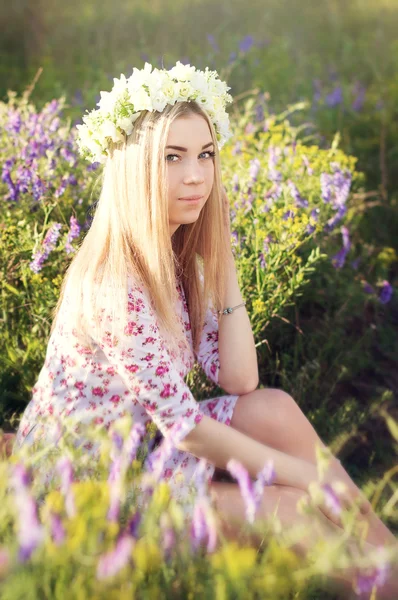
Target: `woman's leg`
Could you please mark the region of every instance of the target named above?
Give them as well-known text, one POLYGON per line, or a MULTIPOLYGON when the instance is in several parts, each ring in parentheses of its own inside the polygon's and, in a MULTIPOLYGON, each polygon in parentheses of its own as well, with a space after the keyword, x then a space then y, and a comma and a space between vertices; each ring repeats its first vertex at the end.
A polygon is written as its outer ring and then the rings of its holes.
MULTIPOLYGON (((265 488, 256 516, 257 525, 260 520, 269 521, 275 513, 281 524, 283 537, 283 528, 289 528, 298 524, 305 524, 305 534, 299 541, 290 547, 298 556, 305 556, 315 545, 320 540, 328 540, 330 544, 335 544, 344 533, 342 529, 335 525, 319 511, 320 520, 315 520, 311 515, 301 515, 297 510, 297 501, 308 494, 290 486, 272 485, 265 488)), ((220 529, 227 540, 238 539, 243 543, 247 543, 257 548, 262 544, 263 536, 254 533, 249 537, 243 537, 242 526, 246 523, 245 504, 238 485, 234 483, 218 482, 212 481, 210 485, 210 494, 214 499, 217 512, 220 516, 220 529)), ((329 574, 331 586, 335 587, 348 596, 339 596, 339 598, 348 597, 353 588, 356 572, 353 567, 343 569, 337 569, 329 574)), ((365 541, 363 551, 375 550, 375 546, 365 541)), ((344 543, 358 549, 358 543, 354 538, 344 543)), ((378 599, 389 596, 377 595, 378 599)), ((389 583, 388 594, 393 584, 389 583)), ((398 588, 394 588, 394 592, 398 592, 398 588)), ((383 593, 388 593, 386 587, 383 593)), ((361 596, 362 600, 367 596, 361 596)))
MULTIPOLYGON (((292 397, 281 390, 269 388, 259 389, 239 397, 236 403, 231 421, 231 426, 257 440, 267 445, 294 456, 316 464, 315 444, 326 447, 308 420, 292 397)), ((397 540, 393 534, 372 510, 368 515, 360 515, 357 520, 364 526, 365 539, 375 545, 397 546, 397 540)), ((333 457, 329 465, 330 472, 335 474, 336 478, 344 482, 349 488, 358 489, 337 458, 333 457)))

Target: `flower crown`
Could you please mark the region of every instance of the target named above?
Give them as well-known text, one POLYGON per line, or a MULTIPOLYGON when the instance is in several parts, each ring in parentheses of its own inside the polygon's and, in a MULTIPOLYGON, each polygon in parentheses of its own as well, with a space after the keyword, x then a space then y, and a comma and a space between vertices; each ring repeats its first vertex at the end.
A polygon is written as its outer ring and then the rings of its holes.
POLYGON ((108 154, 110 140, 117 143, 132 133, 134 123, 143 110, 162 112, 167 104, 173 105, 177 102, 194 100, 207 111, 215 127, 219 150, 232 134, 229 128, 229 118, 224 106, 233 99, 227 92, 230 88, 218 78, 217 72, 208 70, 201 71, 177 61, 176 65, 169 70, 156 68, 152 71, 152 65, 146 62, 143 69, 134 68, 132 75, 127 79, 122 73, 119 79, 114 78, 114 84, 111 92, 100 91, 101 98, 97 105, 101 108, 93 110, 83 116, 83 125, 78 125, 77 143, 80 154, 89 161, 104 163, 108 154))

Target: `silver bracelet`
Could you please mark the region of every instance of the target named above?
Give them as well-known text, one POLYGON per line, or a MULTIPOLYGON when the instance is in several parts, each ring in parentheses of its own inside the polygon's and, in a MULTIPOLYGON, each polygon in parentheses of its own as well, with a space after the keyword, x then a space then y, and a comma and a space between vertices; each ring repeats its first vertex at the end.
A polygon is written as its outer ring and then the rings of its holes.
POLYGON ((218 314, 222 315, 223 314, 231 314, 235 309, 246 305, 246 301, 234 307, 229 307, 221 311, 218 311, 218 314))

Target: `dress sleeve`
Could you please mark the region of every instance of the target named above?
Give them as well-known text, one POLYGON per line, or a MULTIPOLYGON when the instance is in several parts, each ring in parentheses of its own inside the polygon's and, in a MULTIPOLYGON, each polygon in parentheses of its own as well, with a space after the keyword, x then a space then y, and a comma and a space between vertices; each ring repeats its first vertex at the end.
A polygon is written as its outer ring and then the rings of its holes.
MULTIPOLYGON (((197 354, 196 359, 208 377, 217 385, 219 385, 219 372, 220 368, 218 340, 218 319, 217 314, 213 306, 209 302, 205 315, 205 319, 200 342, 197 354)), ((203 281, 203 276, 200 276, 201 280, 203 281)))
MULTIPOLYGON (((182 423, 184 433, 179 436, 180 441, 204 418, 199 403, 195 400, 181 373, 173 363, 164 340, 160 332, 158 320, 150 304, 147 292, 135 282, 129 279, 128 296, 128 322, 123 323, 116 317, 114 337, 108 332, 97 342, 100 348, 132 394, 143 407, 164 436, 177 422, 182 423)), ((111 324, 111 317, 106 316, 103 309, 101 318, 111 324)))

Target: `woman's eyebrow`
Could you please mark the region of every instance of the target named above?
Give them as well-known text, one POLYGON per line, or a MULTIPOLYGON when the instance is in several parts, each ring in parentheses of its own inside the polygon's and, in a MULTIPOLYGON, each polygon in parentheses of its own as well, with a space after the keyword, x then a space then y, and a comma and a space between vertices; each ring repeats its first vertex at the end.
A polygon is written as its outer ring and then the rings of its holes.
MULTIPOLYGON (((169 145, 165 147, 167 148, 174 149, 185 152, 187 151, 187 148, 186 148, 179 146, 175 146, 169 145)), ((202 147, 202 150, 214 144, 212 143, 214 142, 210 142, 206 144, 202 147)))

